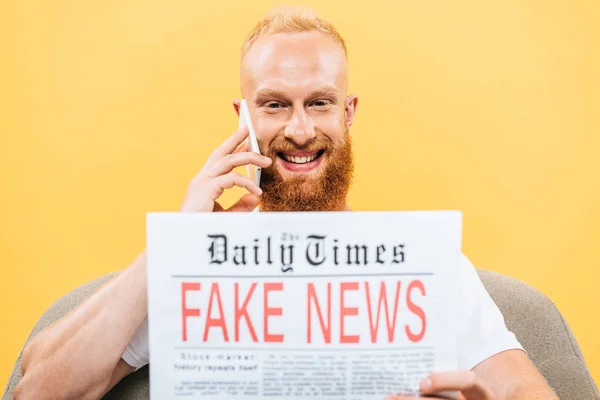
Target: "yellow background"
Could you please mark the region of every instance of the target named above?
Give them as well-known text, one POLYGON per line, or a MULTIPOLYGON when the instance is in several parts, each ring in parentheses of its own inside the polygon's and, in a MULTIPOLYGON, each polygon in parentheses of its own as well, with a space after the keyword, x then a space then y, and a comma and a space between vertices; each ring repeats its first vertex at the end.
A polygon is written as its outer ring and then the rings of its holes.
MULTIPOLYGON (((477 267, 498 271, 522 280, 540 289, 558 305, 577 337, 596 380, 600 379, 599 317, 600 163, 596 154, 600 148, 599 2, 582 0, 426 1, 306 1, 338 27, 350 47, 351 90, 359 94, 358 116, 353 131, 358 169, 350 203, 356 210, 459 209, 464 212, 464 251, 477 267)), ((187 185, 211 151, 238 126, 230 100, 238 95, 238 53, 245 34, 277 1, 173 1, 169 0, 53 1, 4 0, 0 5, 0 268, 0 383, 5 383, 21 346, 39 316, 56 299, 78 285, 106 273, 126 267, 144 245, 145 212, 178 209, 187 185)), ((228 193, 226 204, 242 192, 228 193)))

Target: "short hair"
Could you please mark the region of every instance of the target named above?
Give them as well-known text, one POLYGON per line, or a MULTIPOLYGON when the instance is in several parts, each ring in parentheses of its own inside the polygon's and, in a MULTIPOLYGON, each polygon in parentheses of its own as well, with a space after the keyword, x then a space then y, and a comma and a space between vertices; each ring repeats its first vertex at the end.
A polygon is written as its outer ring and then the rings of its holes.
POLYGON ((291 33, 317 31, 322 33, 333 39, 343 50, 347 58, 347 49, 344 40, 333 25, 319 16, 314 11, 304 7, 296 6, 282 6, 271 10, 265 18, 257 24, 247 37, 243 44, 241 51, 241 61, 242 61, 255 41, 266 35, 285 32, 291 33))

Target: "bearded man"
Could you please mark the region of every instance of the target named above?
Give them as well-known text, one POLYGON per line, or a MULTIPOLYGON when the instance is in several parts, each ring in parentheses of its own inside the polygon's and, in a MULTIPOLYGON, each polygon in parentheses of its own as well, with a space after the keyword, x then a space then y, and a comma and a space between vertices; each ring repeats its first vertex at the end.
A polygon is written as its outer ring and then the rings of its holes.
MULTIPOLYGON (((192 179, 181 208, 182 212, 263 211, 349 211, 346 200, 353 172, 352 148, 349 132, 356 115, 358 97, 353 94, 347 95, 348 77, 347 49, 343 39, 332 25, 308 10, 295 8, 278 8, 258 24, 248 37, 242 48, 240 74, 242 96, 248 102, 262 155, 248 151, 247 128, 236 132, 215 149, 198 175, 192 179), (246 188, 248 192, 226 211, 217 201, 224 191, 235 186, 246 188), (247 177, 235 173, 234 168, 251 165, 263 168, 261 187, 247 177)), ((16 390, 16 399, 40 398, 99 398, 126 376, 149 362, 147 322, 146 258, 143 252, 131 265, 70 314, 38 335, 25 349, 22 360, 23 377, 16 390)), ((458 359, 460 370, 432 374, 421 382, 420 390, 424 396, 446 390, 459 390, 459 398, 473 400, 512 399, 557 399, 530 361, 513 334, 507 330, 502 316, 477 277, 474 267, 464 256, 460 263, 458 359)), ((234 101, 234 108, 239 113, 240 101, 234 101)), ((407 398, 390 393, 391 398, 407 398)))

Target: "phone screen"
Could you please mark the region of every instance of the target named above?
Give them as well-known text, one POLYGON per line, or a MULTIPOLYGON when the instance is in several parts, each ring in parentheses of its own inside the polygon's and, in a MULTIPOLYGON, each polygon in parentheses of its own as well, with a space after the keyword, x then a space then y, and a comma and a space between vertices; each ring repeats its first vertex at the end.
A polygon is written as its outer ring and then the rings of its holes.
MULTIPOLYGON (((239 119, 238 130, 244 126, 248 126, 249 134, 248 138, 250 146, 250 151, 260 154, 260 150, 258 144, 255 132, 251 121, 249 109, 246 100, 242 100, 240 104, 239 115, 239 119)), ((260 187, 261 168, 253 165, 247 165, 247 171, 250 178, 260 187)))

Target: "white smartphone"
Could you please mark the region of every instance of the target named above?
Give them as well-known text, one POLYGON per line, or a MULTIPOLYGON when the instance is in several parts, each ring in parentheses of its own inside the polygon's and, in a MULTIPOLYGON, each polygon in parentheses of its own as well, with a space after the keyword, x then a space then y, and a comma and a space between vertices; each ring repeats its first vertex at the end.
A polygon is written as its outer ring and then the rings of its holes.
MULTIPOLYGON (((260 154, 260 150, 258 144, 255 131, 253 127, 252 122, 250 116, 250 112, 246 100, 241 100, 239 111, 239 117, 238 130, 242 128, 243 126, 247 126, 249 131, 249 136, 248 138, 250 146, 250 151, 260 154)), ((253 165, 247 165, 247 171, 250 178, 260 187, 261 168, 253 165)))

